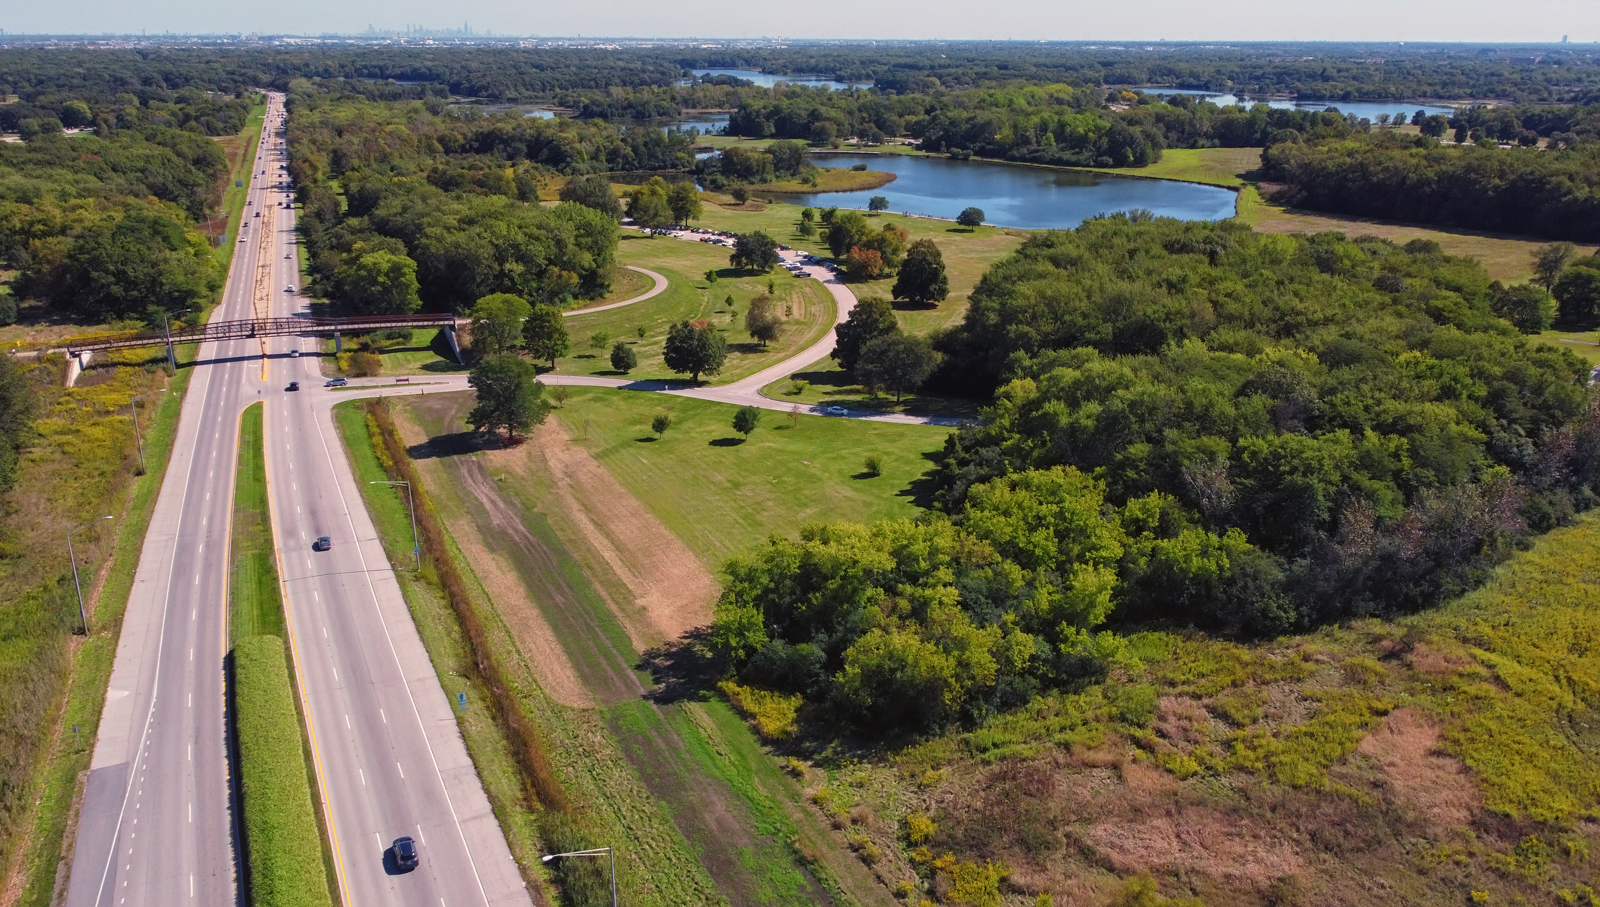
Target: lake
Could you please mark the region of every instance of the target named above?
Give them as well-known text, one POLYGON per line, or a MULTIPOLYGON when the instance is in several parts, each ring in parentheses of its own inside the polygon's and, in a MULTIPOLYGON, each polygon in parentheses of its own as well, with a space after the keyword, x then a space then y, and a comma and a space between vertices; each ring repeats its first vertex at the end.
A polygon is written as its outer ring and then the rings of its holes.
POLYGON ((878 189, 858 192, 814 193, 784 197, 800 205, 866 209, 871 196, 886 196, 890 211, 952 219, 966 207, 982 208, 987 223, 1026 229, 1070 229, 1096 214, 1145 209, 1158 215, 1188 220, 1220 220, 1234 215, 1236 195, 1233 191, 1211 186, 983 161, 897 155, 816 154, 812 160, 820 166, 845 168, 864 162, 868 169, 896 174, 896 180, 878 189))
POLYGON ((836 91, 853 87, 870 88, 873 82, 844 83, 820 76, 794 75, 778 75, 749 70, 727 69, 693 69, 694 76, 716 75, 725 75, 754 82, 757 86, 770 88, 780 81, 794 85, 814 87, 823 86, 836 91))
POLYGON ((1427 115, 1440 114, 1453 115, 1453 108, 1398 101, 1304 101, 1285 99, 1254 99, 1229 93, 1225 94, 1202 90, 1155 88, 1139 89, 1152 96, 1187 95, 1208 100, 1219 106, 1228 106, 1240 104, 1251 106, 1256 103, 1264 103, 1275 109, 1293 109, 1323 111, 1332 106, 1342 113, 1349 114, 1375 122, 1378 115, 1404 113, 1408 123, 1411 116, 1420 109, 1427 115))

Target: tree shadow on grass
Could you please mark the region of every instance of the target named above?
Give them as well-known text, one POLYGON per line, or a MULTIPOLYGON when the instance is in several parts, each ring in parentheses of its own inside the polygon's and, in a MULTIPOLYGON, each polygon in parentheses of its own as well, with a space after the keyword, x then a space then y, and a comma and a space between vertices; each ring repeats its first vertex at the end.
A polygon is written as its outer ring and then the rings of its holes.
POLYGON ((636 443, 654 443, 659 439, 654 436, 645 436, 643 437, 639 437, 634 439, 636 443))
POLYGON ((705 698, 718 678, 726 671, 726 663, 712 654, 709 645, 710 627, 699 627, 691 630, 678 639, 647 650, 641 654, 640 661, 636 667, 649 673, 657 686, 646 694, 647 699, 662 704, 705 698))
POLYGON ((498 449, 504 446, 500 435, 490 435, 473 431, 461 431, 435 436, 422 443, 408 447, 408 452, 412 459, 417 460, 453 457, 491 449, 498 449))
POLYGON ((708 442, 710 446, 721 447, 734 447, 739 446, 745 443, 746 439, 742 438, 725 437, 716 439, 708 442))
POLYGON ((939 489, 938 472, 942 464, 943 451, 927 451, 922 453, 923 458, 932 464, 930 468, 914 479, 904 488, 896 492, 896 496, 909 498, 914 505, 923 509, 933 509, 936 494, 939 489))

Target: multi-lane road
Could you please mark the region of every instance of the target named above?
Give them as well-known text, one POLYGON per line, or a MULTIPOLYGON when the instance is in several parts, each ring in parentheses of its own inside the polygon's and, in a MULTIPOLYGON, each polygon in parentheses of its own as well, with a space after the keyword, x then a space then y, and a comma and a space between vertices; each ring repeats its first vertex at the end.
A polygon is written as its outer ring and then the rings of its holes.
MULTIPOLYGON (((234 814, 225 717, 228 546, 240 412, 250 403, 265 399, 269 492, 297 676, 312 730, 316 782, 335 848, 336 881, 345 906, 531 904, 365 509, 331 423, 332 393, 322 389, 315 356, 291 357, 289 351, 316 341, 279 338, 206 344, 199 350, 173 453, 148 533, 126 614, 86 788, 68 888, 68 907, 243 903, 237 818, 234 814), (401 834, 418 840, 423 864, 414 873, 396 874, 384 851, 401 834), (310 541, 324 534, 335 539, 331 552, 311 552, 310 541), (283 390, 292 379, 306 389, 296 393, 283 390)), ((213 317, 232 320, 302 311, 302 298, 284 290, 298 281, 298 249, 284 172, 283 96, 272 94, 248 194, 248 205, 220 310, 213 317)))

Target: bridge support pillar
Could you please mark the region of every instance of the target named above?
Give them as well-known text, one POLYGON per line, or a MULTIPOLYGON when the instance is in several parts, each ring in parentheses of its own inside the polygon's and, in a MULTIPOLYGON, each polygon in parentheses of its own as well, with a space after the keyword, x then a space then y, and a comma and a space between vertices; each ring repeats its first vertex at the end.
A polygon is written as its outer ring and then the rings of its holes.
POLYGON ((442 329, 446 340, 458 364, 464 364, 461 351, 458 342, 457 332, 454 326, 447 326, 442 329))
POLYGON ((336 355, 342 352, 342 338, 341 333, 335 332, 334 335, 336 355))

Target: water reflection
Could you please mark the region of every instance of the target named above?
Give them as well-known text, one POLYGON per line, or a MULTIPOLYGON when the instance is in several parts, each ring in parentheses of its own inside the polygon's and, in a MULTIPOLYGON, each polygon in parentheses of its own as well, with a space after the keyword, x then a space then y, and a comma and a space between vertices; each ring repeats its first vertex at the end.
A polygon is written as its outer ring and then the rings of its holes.
POLYGON ((1244 105, 1248 107, 1261 102, 1274 109, 1291 109, 1321 111, 1332 107, 1344 114, 1352 114, 1375 122, 1379 114, 1403 114, 1407 122, 1416 111, 1420 110, 1426 115, 1440 114, 1453 115, 1454 109, 1403 101, 1333 101, 1329 100, 1307 101, 1284 99, 1255 99, 1230 93, 1220 93, 1204 90, 1157 88, 1139 89, 1152 96, 1187 95, 1207 100, 1219 106, 1244 105))
POLYGON ((1027 229, 1071 229, 1095 214, 1144 209, 1159 215, 1189 220, 1218 220, 1233 216, 1236 193, 1217 187, 976 160, 958 161, 940 158, 895 155, 821 154, 813 156, 819 167, 847 167, 864 162, 868 169, 896 174, 896 180, 878 189, 858 192, 814 193, 787 197, 798 204, 828 207, 866 208, 874 195, 887 197, 890 211, 952 219, 966 207, 981 207, 989 223, 1027 229))
POLYGON ((769 88, 781 81, 792 85, 821 86, 837 91, 853 87, 870 88, 873 83, 869 81, 846 83, 819 76, 793 75, 779 75, 750 70, 726 69, 693 69, 693 74, 698 77, 708 75, 714 76, 725 75, 754 82, 757 86, 769 88))

